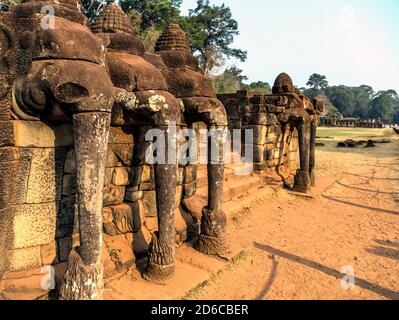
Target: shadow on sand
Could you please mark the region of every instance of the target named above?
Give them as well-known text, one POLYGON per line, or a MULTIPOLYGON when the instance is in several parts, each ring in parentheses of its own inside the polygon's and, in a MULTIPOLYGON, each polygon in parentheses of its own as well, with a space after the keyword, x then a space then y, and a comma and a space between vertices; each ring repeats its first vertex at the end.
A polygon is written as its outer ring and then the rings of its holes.
MULTIPOLYGON (((346 276, 340 272, 336 270, 311 260, 297 256, 281 250, 272 247, 268 245, 260 244, 255 242, 254 246, 258 249, 273 255, 277 256, 296 262, 313 269, 320 271, 329 276, 335 277, 338 281, 342 279, 346 276)), ((356 278, 356 286, 369 291, 377 294, 388 299, 395 300, 399 300, 399 293, 370 282, 366 280, 360 278, 356 278)))

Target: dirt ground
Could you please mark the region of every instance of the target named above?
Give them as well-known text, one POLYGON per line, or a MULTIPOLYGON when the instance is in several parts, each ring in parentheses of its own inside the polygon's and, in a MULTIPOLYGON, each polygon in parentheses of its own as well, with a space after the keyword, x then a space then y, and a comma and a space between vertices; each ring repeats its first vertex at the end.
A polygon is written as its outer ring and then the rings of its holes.
MULTIPOLYGON (((239 201, 247 203, 239 213, 230 218, 228 237, 230 245, 235 248, 234 259, 228 262, 200 254, 189 246, 179 248, 176 255, 176 278, 166 285, 157 285, 144 281, 137 270, 106 283, 105 299, 199 299, 203 300, 304 299, 392 299, 399 300, 399 141, 395 135, 388 138, 392 140, 390 144, 380 144, 370 149, 360 146, 354 149, 340 149, 336 147, 338 140, 348 139, 347 133, 339 138, 330 138, 325 135, 317 142, 325 145, 317 149, 317 185, 310 196, 299 196, 284 190, 274 191, 269 187, 265 187, 239 201), (350 279, 354 276, 354 286, 347 286, 353 282, 344 281, 350 279)), ((381 135, 377 139, 383 139, 381 135)))
POLYGON ((399 140, 393 140, 391 144, 378 144, 376 148, 336 149, 336 139, 322 140, 325 146, 317 149, 317 188, 313 191, 314 197, 310 198, 293 195, 284 190, 279 192, 279 196, 267 201, 259 201, 244 214, 234 219, 234 224, 230 226, 229 238, 231 243, 239 244, 244 250, 237 262, 191 292, 185 298, 192 299, 339 299, 399 299, 399 140), (355 286, 347 291, 347 282, 342 280, 349 272, 354 272, 355 286))

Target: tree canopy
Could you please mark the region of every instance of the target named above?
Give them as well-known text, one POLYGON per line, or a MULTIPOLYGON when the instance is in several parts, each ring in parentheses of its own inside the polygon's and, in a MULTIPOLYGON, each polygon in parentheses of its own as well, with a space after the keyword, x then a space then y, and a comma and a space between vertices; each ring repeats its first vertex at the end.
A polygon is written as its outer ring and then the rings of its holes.
POLYGON ((183 0, 120 0, 119 3, 122 9, 127 13, 134 11, 140 15, 141 19, 141 30, 143 31, 151 27, 154 27, 159 30, 162 30, 171 23, 179 21, 180 13, 180 7, 183 0))
POLYGON ((314 73, 310 78, 308 84, 309 88, 301 88, 302 92, 307 96, 311 98, 316 98, 324 100, 327 106, 328 114, 333 115, 340 114, 349 117, 358 117, 364 119, 372 118, 376 119, 380 119, 389 123, 399 123, 399 98, 397 92, 393 90, 381 91, 375 93, 372 87, 366 85, 362 85, 358 87, 351 87, 343 85, 335 86, 329 86, 326 77, 314 73))
POLYGON ((242 50, 231 47, 235 36, 239 34, 237 21, 233 17, 230 8, 223 4, 219 6, 215 5, 210 5, 209 0, 198 0, 196 8, 189 11, 189 17, 181 17, 180 24, 186 33, 192 48, 193 52, 199 58, 200 64, 206 75, 210 75, 213 69, 222 65, 227 58, 235 58, 243 62, 247 57, 247 52, 242 50))

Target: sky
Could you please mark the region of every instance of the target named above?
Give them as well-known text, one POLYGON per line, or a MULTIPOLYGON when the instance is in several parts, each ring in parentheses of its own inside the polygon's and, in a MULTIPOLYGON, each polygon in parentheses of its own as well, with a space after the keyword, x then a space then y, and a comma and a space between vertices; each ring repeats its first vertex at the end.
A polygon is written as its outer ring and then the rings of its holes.
MULTIPOLYGON (((399 93, 399 0, 393 0, 241 0, 210 0, 211 4, 225 4, 230 7, 234 18, 238 21, 240 34, 235 39, 233 46, 248 51, 248 58, 246 62, 228 61, 227 65, 237 65, 249 77, 249 81, 265 81, 272 84, 279 73, 288 72, 298 87, 305 86, 310 75, 314 73, 324 74, 331 85, 359 86, 363 84, 372 86, 375 91, 393 89, 399 93)), ((183 0, 182 13, 186 15, 189 9, 196 7, 196 0, 183 0)))

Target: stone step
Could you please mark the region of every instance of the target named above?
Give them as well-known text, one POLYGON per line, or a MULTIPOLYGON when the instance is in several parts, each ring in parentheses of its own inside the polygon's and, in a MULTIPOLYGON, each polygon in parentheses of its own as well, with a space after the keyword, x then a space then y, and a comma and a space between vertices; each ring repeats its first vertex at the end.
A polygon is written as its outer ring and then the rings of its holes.
MULTIPOLYGON (((258 176, 251 176, 245 177, 239 176, 235 176, 234 179, 229 180, 225 182, 224 187, 223 198, 223 202, 229 201, 233 199, 239 198, 263 186, 262 179, 258 176)), ((208 195, 208 189, 207 185, 204 186, 197 189, 196 195, 205 199, 207 199, 208 195)))
POLYGON ((256 192, 253 192, 244 197, 226 202, 222 204, 222 209, 226 214, 228 219, 230 220, 242 213, 247 209, 251 208, 254 202, 267 199, 271 199, 275 196, 276 192, 272 187, 265 186, 258 188, 256 192))

